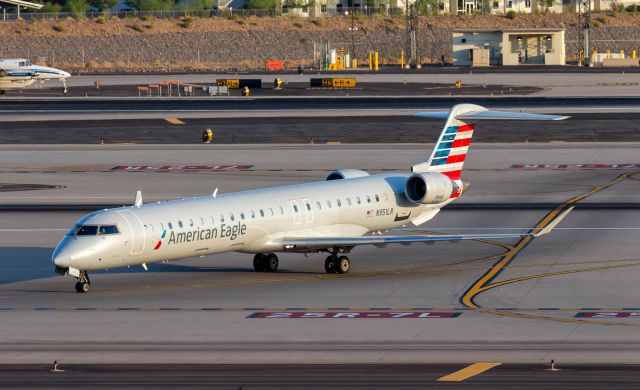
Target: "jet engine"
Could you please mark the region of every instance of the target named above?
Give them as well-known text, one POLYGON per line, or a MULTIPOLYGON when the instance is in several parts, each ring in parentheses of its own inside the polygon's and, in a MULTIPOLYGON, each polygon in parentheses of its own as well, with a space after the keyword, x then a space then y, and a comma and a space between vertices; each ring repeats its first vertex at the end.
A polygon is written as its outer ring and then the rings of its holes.
POLYGON ((453 193, 458 190, 458 186, 442 173, 434 172, 425 172, 427 173, 414 174, 407 179, 404 192, 406 197, 413 203, 430 204, 438 204, 448 200, 453 193))
POLYGON ((368 172, 362 170, 356 169, 342 169, 331 172, 326 178, 326 181, 344 179, 348 179, 362 177, 371 176, 368 172))

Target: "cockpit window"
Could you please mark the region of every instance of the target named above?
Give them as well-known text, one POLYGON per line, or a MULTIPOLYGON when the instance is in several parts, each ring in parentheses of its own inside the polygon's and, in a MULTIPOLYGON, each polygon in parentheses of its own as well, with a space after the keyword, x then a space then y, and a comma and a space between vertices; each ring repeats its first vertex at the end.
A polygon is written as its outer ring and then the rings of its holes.
POLYGON ((75 233, 76 236, 93 236, 98 234, 98 226, 84 225, 79 227, 75 233))
POLYGON ((101 225, 99 229, 99 233, 102 235, 118 234, 120 232, 119 231, 116 225, 101 225))

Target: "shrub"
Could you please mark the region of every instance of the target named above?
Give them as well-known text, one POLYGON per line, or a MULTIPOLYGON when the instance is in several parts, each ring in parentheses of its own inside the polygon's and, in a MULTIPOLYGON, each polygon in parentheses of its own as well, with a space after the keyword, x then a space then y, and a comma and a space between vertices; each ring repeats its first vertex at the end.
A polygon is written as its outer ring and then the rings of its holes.
POLYGON ((38 10, 37 11, 37 12, 44 13, 58 13, 62 11, 62 7, 60 4, 48 2, 43 3, 43 7, 38 10))
POLYGON ((321 27, 322 25, 322 21, 318 19, 314 19, 316 20, 312 20, 311 23, 318 27, 321 27))
POLYGON ((506 17, 510 19, 515 19, 516 15, 517 15, 515 11, 513 10, 511 10, 507 12, 506 17))
POLYGON ((193 22, 193 18, 187 16, 181 19, 180 24, 182 27, 187 29, 191 27, 193 22))
POLYGON ((275 0, 248 0, 247 3, 247 8, 250 9, 271 9, 275 8, 276 4, 275 0))
POLYGON ((52 29, 57 32, 62 32, 66 31, 66 27, 62 24, 60 23, 58 23, 54 25, 53 24, 52 29))
POLYGON ((294 26, 298 28, 302 28, 303 26, 304 25, 300 22, 294 22, 293 25, 294 26))
POLYGON ((105 24, 106 22, 106 20, 104 16, 98 16, 100 17, 96 18, 95 22, 98 24, 105 24))
POLYGON ((73 18, 77 19, 81 19, 85 17, 85 12, 88 10, 90 6, 87 0, 67 0, 64 7, 65 11, 69 12, 73 18))
POLYGON ((135 24, 127 26, 135 31, 140 32, 144 32, 144 28, 139 24, 137 23, 135 24))

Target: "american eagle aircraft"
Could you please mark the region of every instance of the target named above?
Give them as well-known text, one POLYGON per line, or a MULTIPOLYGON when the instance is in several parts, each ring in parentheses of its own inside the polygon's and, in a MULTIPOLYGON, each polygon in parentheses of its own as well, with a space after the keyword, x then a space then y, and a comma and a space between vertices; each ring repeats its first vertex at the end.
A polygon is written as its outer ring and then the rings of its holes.
POLYGON ((217 190, 211 195, 187 199, 144 204, 139 190, 132 206, 96 211, 80 219, 55 248, 52 258, 57 273, 77 277, 76 291, 86 293, 91 288, 87 271, 137 265, 147 268, 147 263, 234 251, 253 255, 253 267, 257 272, 275 272, 280 262, 275 252, 328 253, 325 263, 325 272, 344 274, 350 271, 350 260, 346 255, 356 246, 370 244, 381 247, 391 244, 533 236, 539 236, 550 232, 568 212, 563 213, 543 229, 525 234, 412 235, 383 235, 374 233, 403 227, 408 224, 421 225, 433 218, 441 208, 456 200, 466 188, 461 179, 461 173, 473 133, 475 120, 558 120, 567 118, 561 116, 491 111, 478 105, 462 104, 454 106, 449 112, 429 112, 416 115, 448 119, 430 158, 412 166, 409 172, 374 174, 356 169, 341 169, 331 173, 322 181, 217 195, 217 190))
POLYGON ((0 96, 4 95, 6 90, 15 89, 22 89, 27 87, 36 82, 40 82, 53 79, 61 80, 63 84, 63 95, 68 93, 66 78, 70 77, 69 73, 62 70, 50 67, 42 66, 37 65, 26 59, 0 59, 0 96))

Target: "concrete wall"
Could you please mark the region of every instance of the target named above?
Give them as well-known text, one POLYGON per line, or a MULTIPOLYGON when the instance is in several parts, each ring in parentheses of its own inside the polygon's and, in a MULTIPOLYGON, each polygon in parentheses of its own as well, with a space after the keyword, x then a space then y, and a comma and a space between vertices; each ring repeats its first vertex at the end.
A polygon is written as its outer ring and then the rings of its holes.
POLYGON ((502 42, 501 33, 497 32, 453 32, 453 63, 457 66, 472 66, 471 60, 470 51, 479 48, 486 48, 489 50, 490 64, 497 65, 500 60, 500 49, 502 42), (489 47, 486 47, 485 43, 489 43, 489 47))

